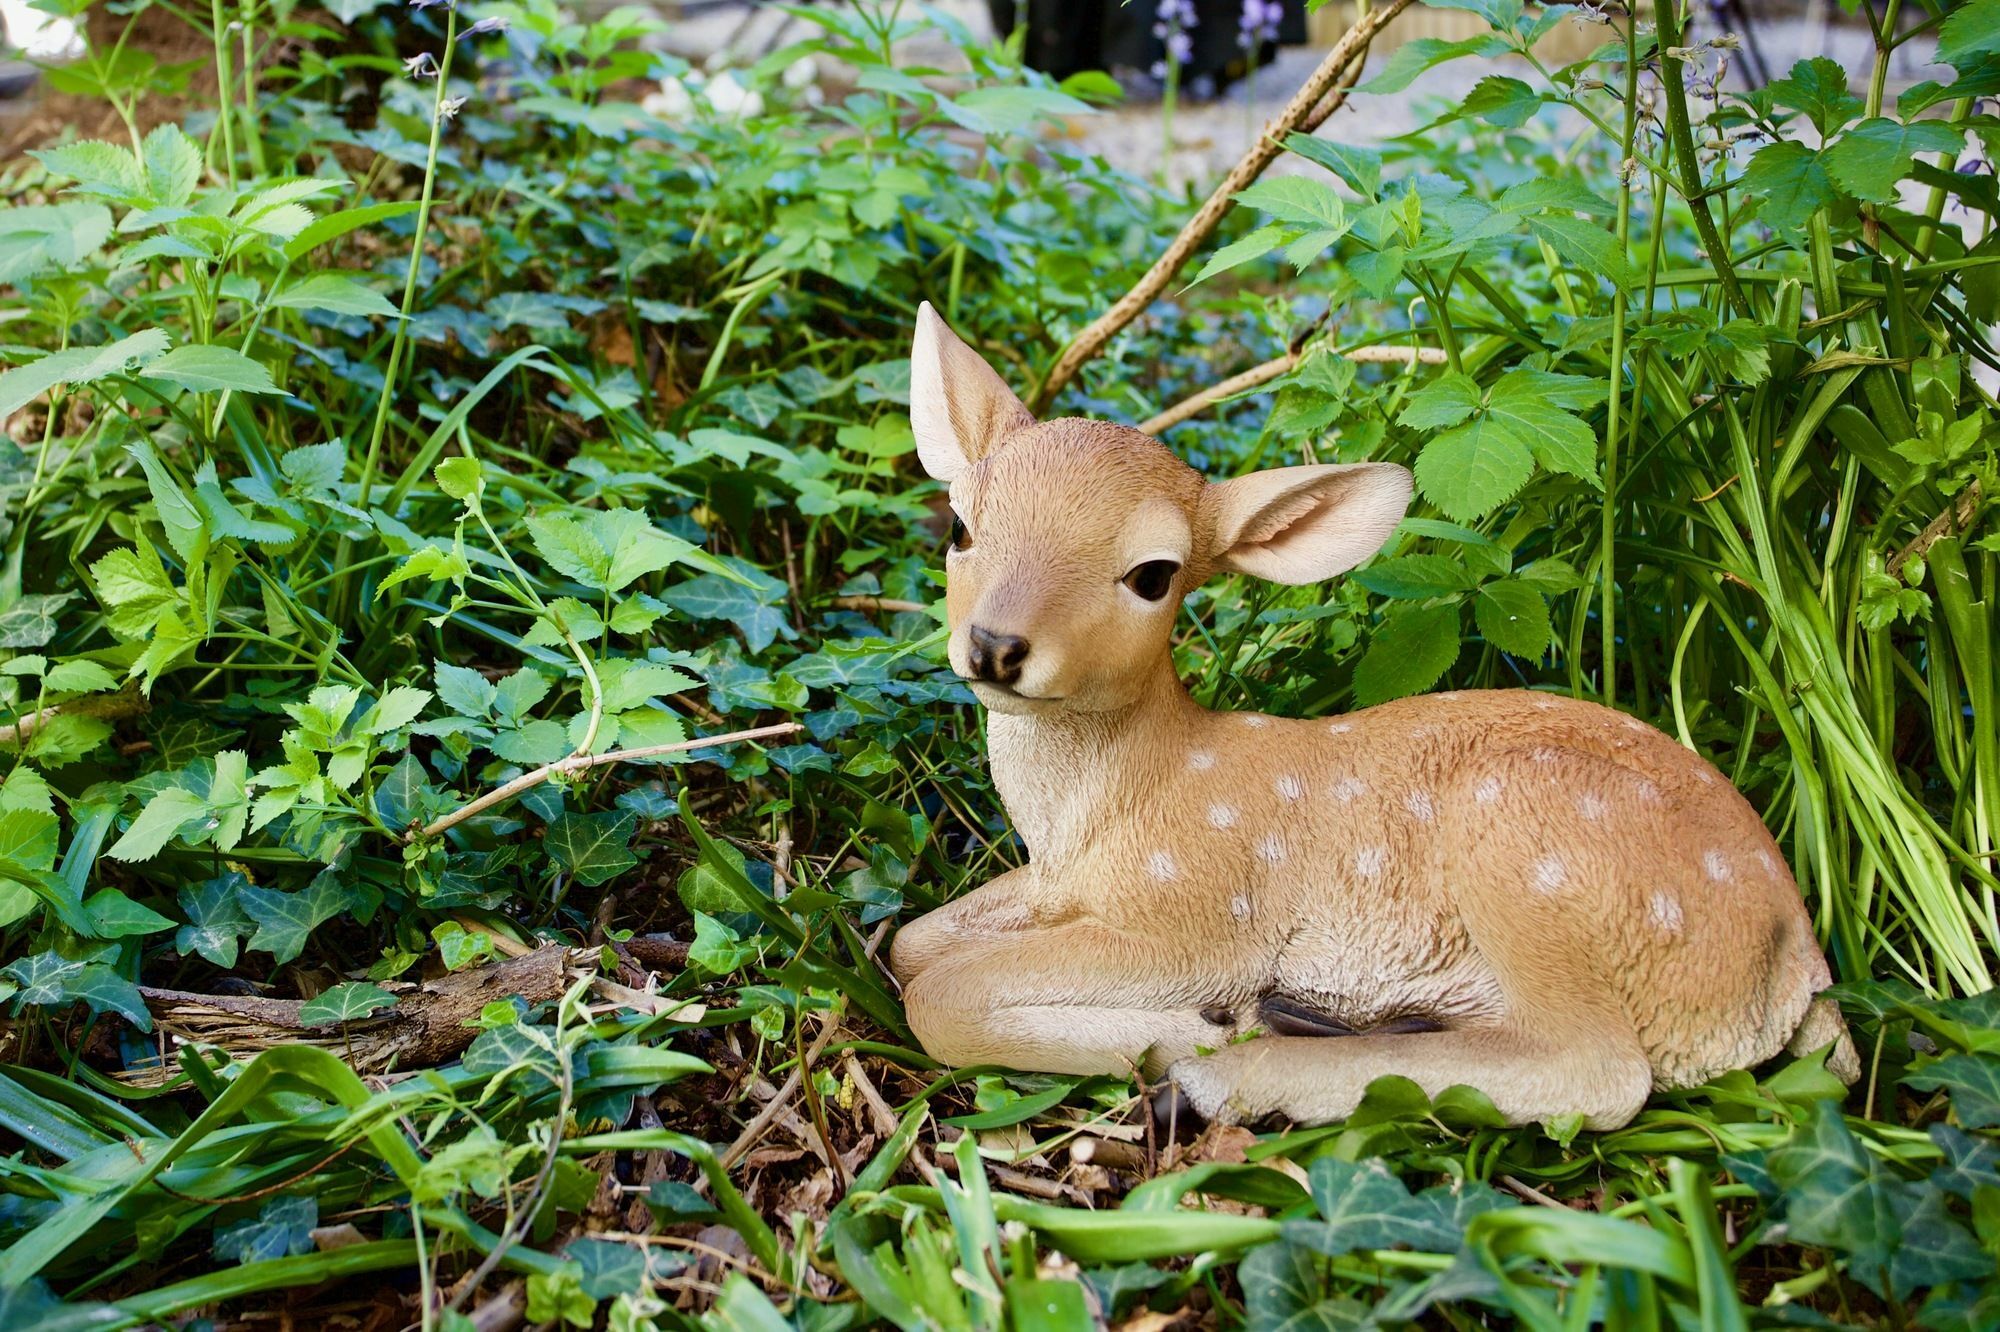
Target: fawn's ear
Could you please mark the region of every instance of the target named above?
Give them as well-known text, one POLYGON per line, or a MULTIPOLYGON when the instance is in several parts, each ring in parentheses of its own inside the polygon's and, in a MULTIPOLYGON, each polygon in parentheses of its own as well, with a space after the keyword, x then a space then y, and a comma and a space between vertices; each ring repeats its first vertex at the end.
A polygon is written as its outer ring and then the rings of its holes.
POLYGON ((1400 465, 1381 463, 1295 466, 1261 471, 1208 486, 1203 503, 1212 516, 1215 567, 1250 574, 1283 584, 1311 584, 1353 567, 1380 548, 1403 517, 1412 493, 1412 475, 1400 465))
POLYGON ((912 424, 919 459, 929 475, 946 483, 995 450, 1009 435, 1035 422, 1030 412, 979 355, 951 331, 927 300, 919 306, 912 352, 910 395, 912 424))

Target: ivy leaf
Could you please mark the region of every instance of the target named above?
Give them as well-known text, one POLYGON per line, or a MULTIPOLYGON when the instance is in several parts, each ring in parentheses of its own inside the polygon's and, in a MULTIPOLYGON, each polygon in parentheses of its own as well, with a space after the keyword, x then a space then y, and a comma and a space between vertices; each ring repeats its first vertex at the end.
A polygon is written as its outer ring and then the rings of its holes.
POLYGON ((165 380, 189 391, 200 392, 231 390, 242 393, 269 394, 278 392, 267 367, 232 348, 214 345, 191 344, 173 349, 145 365, 145 377, 165 380))
POLYGON ((746 646, 754 653, 764 651, 779 635, 791 640, 795 634, 780 602, 785 585, 769 579, 754 589, 731 577, 712 573, 698 576, 663 592, 660 598, 677 610, 699 619, 732 622, 743 635, 746 646))
POLYGON ((1364 707, 1426 691, 1456 662, 1460 651, 1460 611, 1455 605, 1401 609, 1383 620, 1355 672, 1354 687, 1357 704, 1364 707))
POLYGON ((300 1021, 310 1027, 353 1021, 368 1017, 381 1009, 395 1007, 396 995, 381 987, 367 982, 345 982, 334 986, 302 1004, 299 1013, 300 1021))
POLYGON ((174 927, 175 922, 155 911, 131 900, 126 894, 116 888, 106 888, 92 895, 84 904, 84 909, 92 924, 94 937, 107 939, 154 934, 174 927))
POLYGON ((131 1316, 116 1305, 91 1300, 65 1300, 58 1297, 41 1278, 34 1277, 19 1285, 0 1287, 0 1326, 15 1332, 86 1332, 90 1329, 116 1329, 130 1325, 131 1316))
POLYGON ((1835 190, 1821 153, 1790 140, 1769 144, 1753 155, 1741 181, 1743 191, 1758 201, 1758 217, 1788 242, 1797 244, 1811 215, 1835 202, 1835 190))
POLYGON ((628 846, 637 824, 636 816, 623 810, 588 814, 564 813, 550 823, 543 845, 555 863, 585 886, 597 886, 638 863, 628 846))
POLYGON ((755 943, 742 940, 736 931, 723 922, 700 911, 694 911, 695 937, 689 948, 689 962, 715 976, 729 975, 755 959, 759 950, 755 943))
POLYGON ((1474 605, 1475 621, 1481 634, 1493 645, 1511 654, 1537 661, 1546 653, 1551 639, 1551 625, 1547 605, 1539 591, 1521 579, 1507 578, 1486 583, 1480 587, 1474 605))
POLYGON ((151 1031, 153 1023, 136 986, 104 961, 115 956, 119 945, 112 944, 78 959, 66 958, 52 950, 19 959, 0 969, 0 973, 14 980, 20 987, 14 1002, 18 1005, 54 1006, 81 1001, 94 1013, 117 1012, 143 1031, 151 1031))
POLYGON ((179 890, 178 901, 190 923, 179 927, 175 935, 175 948, 183 954, 195 953, 220 967, 233 967, 237 961, 240 938, 255 928, 255 923, 244 911, 238 899, 238 890, 248 885, 248 878, 233 871, 179 890))
POLYGON ((309 1253, 315 1247, 310 1233, 319 1225, 318 1200, 307 1194, 293 1194, 266 1201, 256 1217, 243 1219, 217 1229, 213 1243, 214 1256, 220 1260, 244 1263, 261 1262, 309 1253))
POLYGON ((1866 120, 1846 131, 1820 154, 1833 180, 1844 192, 1869 202, 1888 203, 1898 199, 1898 183, 1909 175, 1917 152, 1955 152, 1963 143, 1963 131, 1935 121, 1904 122, 1882 117, 1866 120))
POLYGON ((1947 1090, 1958 1118, 1967 1128, 1987 1128, 2000 1126, 2000 1059, 1967 1053, 1953 1053, 1927 1063, 1923 1068, 1903 1078, 1905 1084, 1923 1090, 1947 1090))
POLYGON ((258 926, 247 947, 272 954, 275 962, 281 965, 298 957, 313 930, 348 908, 356 898, 352 891, 342 884, 331 869, 320 873, 302 890, 291 893, 245 885, 238 889, 237 897, 243 909, 258 926))

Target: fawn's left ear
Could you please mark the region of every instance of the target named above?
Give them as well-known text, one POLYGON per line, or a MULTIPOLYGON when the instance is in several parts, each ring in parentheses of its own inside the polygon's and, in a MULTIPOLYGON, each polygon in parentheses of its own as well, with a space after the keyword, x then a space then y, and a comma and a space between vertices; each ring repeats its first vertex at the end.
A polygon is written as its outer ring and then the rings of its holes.
POLYGON ((912 427, 920 460, 929 475, 947 483, 994 450, 1010 435, 1035 423, 1031 413, 983 359, 952 332, 928 301, 920 304, 912 350, 910 395, 912 427))
POLYGON ((1412 495, 1412 475, 1400 465, 1381 463, 1303 465, 1262 471, 1208 486, 1203 503, 1213 518, 1213 557, 1218 569, 1243 572, 1283 584, 1314 583, 1353 567, 1380 548, 1402 519, 1412 495))

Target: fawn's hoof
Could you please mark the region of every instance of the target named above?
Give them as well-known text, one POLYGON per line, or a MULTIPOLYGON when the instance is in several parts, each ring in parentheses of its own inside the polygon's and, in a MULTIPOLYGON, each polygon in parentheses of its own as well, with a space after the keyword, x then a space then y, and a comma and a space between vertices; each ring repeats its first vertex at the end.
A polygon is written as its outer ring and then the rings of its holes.
POLYGON ((1168 1081, 1154 1092, 1148 1103, 1148 1111, 1157 1141, 1189 1143, 1198 1137, 1206 1121, 1176 1083, 1168 1081))

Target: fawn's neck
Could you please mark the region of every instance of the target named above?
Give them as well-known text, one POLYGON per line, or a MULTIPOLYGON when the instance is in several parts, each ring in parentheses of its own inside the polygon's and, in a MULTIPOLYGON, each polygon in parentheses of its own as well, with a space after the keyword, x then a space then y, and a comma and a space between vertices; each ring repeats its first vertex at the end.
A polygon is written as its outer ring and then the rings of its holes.
POLYGON ((1011 820, 1039 870, 1057 873, 1085 850, 1102 827, 1123 822, 1163 789, 1162 783, 1181 767, 1202 710, 1188 696, 1164 653, 1137 700, 1124 708, 1097 712, 1060 710, 1028 715, 988 714, 989 760, 995 784, 1011 820))

